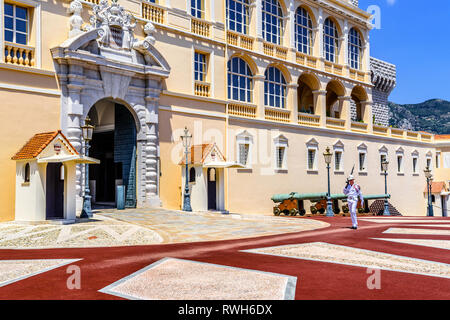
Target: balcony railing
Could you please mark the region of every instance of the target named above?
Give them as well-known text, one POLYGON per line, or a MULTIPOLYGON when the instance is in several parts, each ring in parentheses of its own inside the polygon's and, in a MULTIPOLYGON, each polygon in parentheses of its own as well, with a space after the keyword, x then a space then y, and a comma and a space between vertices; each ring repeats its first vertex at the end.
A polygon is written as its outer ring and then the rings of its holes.
POLYGON ((365 73, 362 71, 361 71, 354 69, 350 69, 349 71, 349 75, 352 79, 364 82, 365 80, 365 73))
POLYGON ((329 117, 327 117, 326 122, 327 127, 335 128, 340 129, 345 129, 345 119, 341 119, 329 117))
POLYGON ((332 62, 326 61, 324 63, 324 67, 326 72, 331 73, 338 75, 343 75, 343 70, 344 66, 332 62))
POLYGON ((374 134, 383 135, 388 135, 388 129, 390 128, 383 126, 374 124, 373 127, 373 132, 374 134))
POLYGON ((290 122, 290 110, 279 108, 266 106, 265 109, 265 119, 270 120, 281 122, 290 122))
POLYGON ((358 131, 367 132, 368 126, 368 124, 366 123, 352 121, 351 124, 351 129, 355 131, 358 131))
POLYGON ((161 7, 157 5, 147 2, 142 2, 142 16, 143 18, 160 24, 164 24, 164 18, 165 10, 161 7))
POLYGON ((302 125, 315 126, 320 126, 320 115, 309 114, 305 113, 298 113, 298 124, 302 125))
POLYGON ((282 59, 287 60, 287 58, 288 48, 287 48, 269 43, 268 42, 264 42, 263 44, 263 48, 264 54, 282 59))
POLYGON ((254 38, 252 37, 237 33, 232 31, 228 31, 227 34, 227 43, 234 46, 238 46, 245 49, 252 50, 253 50, 254 42, 254 38))
POLYGON ((304 54, 300 52, 297 52, 296 55, 296 62, 303 65, 314 68, 317 68, 317 61, 318 59, 312 56, 304 54))
POLYGON ((418 140, 419 138, 419 133, 417 132, 410 131, 406 131, 406 138, 412 140, 418 140))
POLYGON ((229 102, 227 106, 227 110, 228 114, 242 117, 251 118, 256 118, 257 105, 253 105, 245 104, 237 102, 229 102))
POLYGON ((404 130, 402 129, 395 128, 391 128, 391 136, 395 137, 399 137, 403 138, 404 134, 404 130))
POLYGON ((431 134, 423 133, 422 131, 421 136, 421 140, 427 142, 431 142, 432 140, 432 136, 431 134))
POLYGON ((191 32, 192 32, 201 36, 208 37, 210 37, 210 33, 211 25, 209 22, 199 19, 191 17, 191 32))
POLYGON ((9 42, 4 42, 5 52, 5 63, 8 63, 22 66, 31 67, 35 66, 35 49, 32 47, 9 42))
POLYGON ((210 95, 210 90, 211 86, 210 83, 198 81, 195 81, 195 85, 194 90, 195 95, 205 97, 209 97, 210 95))

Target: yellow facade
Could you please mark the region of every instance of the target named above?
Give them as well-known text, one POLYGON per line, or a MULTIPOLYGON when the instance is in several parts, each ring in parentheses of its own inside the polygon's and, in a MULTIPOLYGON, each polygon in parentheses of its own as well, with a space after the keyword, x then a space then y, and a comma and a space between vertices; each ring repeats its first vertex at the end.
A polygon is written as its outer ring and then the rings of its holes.
MULTIPOLYGON (((161 0, 156 3, 119 0, 120 4, 136 18, 135 36, 141 40, 146 36, 141 28, 149 21, 155 26, 155 48, 170 64, 170 75, 164 81, 159 100, 159 197, 164 208, 181 209, 183 189, 180 161, 183 153, 180 137, 185 126, 191 131, 194 144, 216 142, 228 161, 238 161, 236 137, 246 131, 252 138, 252 165, 245 169, 224 169, 224 192, 225 209, 231 212, 271 214, 273 204, 269 198, 275 193, 304 192, 325 192, 326 170, 322 155, 326 147, 338 145, 343 151, 343 167, 337 172, 332 171, 332 193, 341 193, 346 177, 354 163, 357 168, 359 149, 367 154, 366 168, 355 174, 365 193, 378 194, 384 193, 384 178, 380 173, 380 150, 385 150, 391 164, 389 172, 389 190, 392 195, 391 203, 405 215, 420 215, 425 213, 425 200, 422 193, 425 182, 423 171, 427 157, 436 155, 436 146, 433 135, 385 127, 372 123, 372 85, 370 75, 369 14, 352 5, 349 1, 330 0, 323 6, 314 1, 279 1, 284 19, 283 30, 279 45, 264 40, 261 28, 261 0, 254 1, 247 33, 239 33, 229 30, 226 19, 226 1, 205 0, 202 18, 192 17, 188 0, 161 0), (246 61, 252 73, 251 100, 245 102, 228 99, 227 64, 232 57, 239 57, 246 61), (294 46, 294 12, 300 5, 310 14, 314 36, 310 54, 299 52, 294 46), (283 74, 285 81, 285 109, 265 105, 265 71, 274 66, 283 74), (323 23, 328 18, 335 23, 339 36, 336 60, 332 62, 322 57, 323 45, 323 23), (363 43, 358 68, 351 68, 347 56, 348 31, 353 27, 357 29, 363 43), (287 142, 285 166, 281 170, 275 169, 274 140, 280 137, 287 142), (195 80, 195 53, 202 53, 206 58, 206 74, 203 80, 195 80), (313 170, 306 169, 308 149, 311 145, 316 149, 316 164, 313 170), (361 121, 352 121, 350 107, 351 99, 357 99, 361 121), (399 147, 404 158, 404 170, 399 174, 395 167, 399 147), (299 95, 297 89, 305 84, 312 90, 310 97, 299 95), (299 106, 304 103, 313 107, 314 113, 303 113, 299 106), (412 156, 418 154, 417 173, 412 172, 412 156)), ((0 221, 14 220, 14 206, 15 164, 10 158, 33 134, 62 128, 61 93, 55 62, 50 51, 68 39, 72 14, 68 11, 70 4, 62 1, 39 3, 30 0, 2 1, 28 8, 29 20, 29 39, 27 45, 19 45, 2 40, 0 71, 0 96, 2 103, 0 110, 0 186, 3 191, 0 196, 0 221), (29 59, 13 58, 11 53, 30 51, 29 59), (5 54, 6 47, 11 54, 5 54)), ((96 1, 82 1, 83 9, 80 15, 87 27, 96 1)), ((436 179, 445 179, 449 173, 440 169, 436 173, 436 179)))

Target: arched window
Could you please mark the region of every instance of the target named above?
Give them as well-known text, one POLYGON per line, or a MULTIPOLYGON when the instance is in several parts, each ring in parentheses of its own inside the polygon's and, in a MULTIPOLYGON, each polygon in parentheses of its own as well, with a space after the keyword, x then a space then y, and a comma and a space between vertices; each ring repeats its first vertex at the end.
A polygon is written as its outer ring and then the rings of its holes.
POLYGON ((339 37, 336 25, 330 18, 326 18, 324 25, 324 58, 328 61, 332 62, 337 63, 339 43, 339 37))
POLYGON ((313 33, 312 26, 312 21, 310 16, 307 10, 303 7, 299 7, 296 11, 295 18, 295 41, 297 50, 302 53, 310 55, 312 52, 312 37, 313 33))
POLYGON ((285 108, 286 91, 286 82, 284 77, 281 71, 274 67, 268 67, 265 73, 264 92, 264 101, 266 106, 269 106, 281 108, 285 108))
POLYGON ((226 11, 228 28, 229 30, 245 34, 248 34, 250 14, 250 9, 249 0, 227 0, 226 5, 227 3, 226 11))
POLYGON ((252 98, 253 86, 252 79, 253 75, 247 63, 243 59, 235 57, 228 61, 228 99, 246 102, 252 102, 252 98))
POLYGON ((279 45, 281 44, 281 40, 283 24, 283 15, 281 7, 277 0, 262 0, 262 26, 263 38, 267 41, 279 45))
POLYGON ((29 163, 26 163, 24 167, 24 182, 26 183, 30 182, 30 167, 29 163))
POLYGON ((196 171, 194 167, 191 167, 189 171, 189 182, 195 182, 196 180, 196 171))
POLYGON ((352 28, 349 33, 348 48, 348 54, 350 67, 356 69, 361 69, 361 64, 362 46, 362 42, 360 34, 355 28, 352 28))

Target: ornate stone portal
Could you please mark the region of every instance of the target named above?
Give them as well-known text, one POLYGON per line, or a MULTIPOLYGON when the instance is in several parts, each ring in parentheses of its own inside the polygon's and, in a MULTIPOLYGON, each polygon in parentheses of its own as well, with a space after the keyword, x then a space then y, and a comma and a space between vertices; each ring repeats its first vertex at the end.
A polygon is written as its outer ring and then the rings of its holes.
MULTIPOLYGON (((144 27, 144 31, 147 36, 144 40, 136 40, 133 33, 136 26, 135 18, 114 0, 110 5, 107 0, 102 0, 99 5, 94 6, 89 26, 83 30, 80 22, 81 10, 76 0, 71 3, 72 12, 76 18, 71 19, 70 38, 59 46, 51 49, 61 90, 61 129, 75 148, 80 151, 82 142, 80 126, 93 105, 100 100, 107 98, 112 99, 126 106, 135 119, 137 132, 137 172, 136 176, 137 206, 160 206, 157 183, 159 150, 158 127, 158 114, 159 98, 164 79, 169 76, 170 68, 167 62, 154 47, 155 40, 153 36, 154 26, 149 22, 144 27)), ((81 208, 82 185, 81 168, 79 165, 76 172, 77 205, 77 209, 81 208)))

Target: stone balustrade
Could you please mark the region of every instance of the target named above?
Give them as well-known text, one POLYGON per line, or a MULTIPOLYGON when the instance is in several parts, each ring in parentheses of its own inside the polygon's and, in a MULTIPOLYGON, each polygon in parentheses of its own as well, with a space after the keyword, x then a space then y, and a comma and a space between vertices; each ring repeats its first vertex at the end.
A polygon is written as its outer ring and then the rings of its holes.
POLYGON ((15 43, 5 42, 4 45, 5 50, 4 61, 6 63, 23 66, 29 67, 33 67, 35 64, 35 49, 29 46, 17 44, 15 43))

